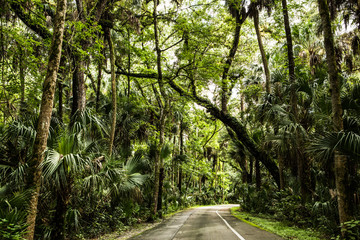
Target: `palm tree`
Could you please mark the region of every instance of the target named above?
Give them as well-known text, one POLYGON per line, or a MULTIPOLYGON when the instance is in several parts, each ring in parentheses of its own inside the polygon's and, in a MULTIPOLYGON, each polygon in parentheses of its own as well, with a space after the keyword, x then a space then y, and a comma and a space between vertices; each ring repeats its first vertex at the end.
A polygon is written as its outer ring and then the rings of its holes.
MULTIPOLYGON (((341 87, 340 83, 338 67, 337 68, 334 40, 330 17, 330 11, 327 2, 323 0, 318 0, 319 13, 322 21, 324 40, 324 44, 326 52, 326 56, 329 79, 331 91, 332 115, 333 125, 336 132, 344 130, 343 121, 343 110, 341 105, 340 92, 341 87)), ((349 187, 347 163, 348 165, 347 156, 341 154, 337 151, 335 151, 334 162, 335 160, 335 172, 336 186, 338 193, 337 197, 338 199, 338 204, 340 224, 342 224, 352 219, 352 215, 350 197, 347 190, 349 187)))
POLYGON ((77 176, 90 172, 90 173, 94 171, 94 164, 89 156, 87 156, 94 148, 94 143, 82 138, 81 133, 73 133, 66 131, 59 135, 57 141, 53 144, 52 148, 48 149, 45 159, 41 166, 43 172, 45 187, 53 190, 56 197, 56 206, 54 218, 54 232, 51 238, 58 239, 65 239, 65 216, 71 199, 73 186, 77 176))
POLYGON ((266 9, 268 12, 268 14, 270 14, 271 8, 275 1, 271 0, 258 0, 260 1, 252 2, 250 6, 249 16, 253 18, 254 24, 255 29, 258 42, 259 49, 261 54, 262 61, 265 74, 266 83, 265 86, 266 93, 269 94, 271 90, 270 89, 270 72, 267 59, 262 41, 262 39, 259 26, 259 13, 262 9, 266 9))
POLYGON ((284 24, 286 36, 287 47, 288 65, 290 84, 290 104, 292 112, 296 120, 297 116, 297 100, 295 86, 295 66, 293 48, 292 36, 291 31, 289 18, 288 13, 287 1, 286 0, 282 0, 282 8, 284 20, 284 24))

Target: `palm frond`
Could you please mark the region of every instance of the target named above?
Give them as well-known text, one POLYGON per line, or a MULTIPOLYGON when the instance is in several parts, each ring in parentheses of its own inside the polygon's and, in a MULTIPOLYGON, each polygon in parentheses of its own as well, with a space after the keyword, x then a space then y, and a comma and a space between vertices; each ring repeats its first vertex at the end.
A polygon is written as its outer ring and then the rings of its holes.
POLYGON ((169 144, 165 143, 167 144, 163 144, 163 145, 160 152, 160 157, 163 159, 165 159, 169 157, 171 153, 171 149, 169 144))
POLYGON ((323 136, 317 137, 311 144, 308 149, 308 151, 315 155, 319 159, 329 159, 335 151, 338 151, 345 155, 347 155, 353 158, 360 158, 360 135, 353 132, 338 132, 336 133, 328 133, 323 136))
POLYGON ((124 166, 124 171, 128 174, 130 175, 136 173, 140 173, 148 171, 150 167, 149 164, 149 162, 144 158, 143 153, 142 151, 137 151, 132 158, 129 159, 124 166))

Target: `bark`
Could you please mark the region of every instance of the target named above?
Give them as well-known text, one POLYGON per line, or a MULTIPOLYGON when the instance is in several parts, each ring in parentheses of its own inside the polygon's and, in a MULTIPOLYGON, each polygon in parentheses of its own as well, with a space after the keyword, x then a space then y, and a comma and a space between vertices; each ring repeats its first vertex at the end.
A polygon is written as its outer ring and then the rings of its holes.
POLYGON ((39 116, 36 136, 33 149, 33 156, 29 163, 29 170, 30 168, 29 177, 32 183, 29 183, 34 190, 30 200, 28 217, 27 218, 27 232, 25 236, 26 239, 30 240, 34 239, 35 225, 37 213, 38 198, 39 198, 41 182, 41 176, 42 172, 39 166, 43 160, 46 147, 50 124, 54 99, 57 74, 59 68, 63 38, 67 0, 58 0, 57 5, 57 9, 55 18, 53 38, 50 50, 49 51, 49 57, 46 76, 43 87, 43 92, 39 116))
MULTIPOLYGON (((180 156, 183 156, 184 152, 183 138, 184 130, 183 124, 183 120, 181 120, 180 125, 179 141, 180 143, 180 156)), ((180 161, 179 168, 179 172, 178 183, 178 187, 180 195, 182 194, 182 164, 180 161)))
POLYGON ((245 183, 249 183, 249 176, 248 169, 247 165, 248 165, 247 161, 246 156, 245 156, 241 157, 241 158, 238 163, 239 163, 239 165, 242 170, 242 182, 245 183))
POLYGON ((83 111, 84 109, 85 111, 86 99, 86 90, 85 86, 84 69, 84 64, 85 66, 84 60, 81 59, 81 56, 74 56, 74 64, 75 69, 73 75, 73 86, 72 92, 73 96, 72 109, 71 115, 72 121, 71 125, 73 124, 74 118, 78 113, 83 111))
MULTIPOLYGON (((336 132, 344 130, 342 113, 343 113, 340 96, 340 87, 339 71, 336 62, 336 58, 334 42, 334 38, 331 25, 329 8, 326 0, 318 0, 318 6, 323 28, 324 42, 330 86, 332 107, 332 118, 334 129, 336 132)), ((341 224, 354 218, 351 210, 351 198, 346 190, 350 187, 347 165, 347 157, 340 154, 337 150, 334 155, 335 165, 335 179, 337 191, 338 208, 340 224, 341 224)))
POLYGON ((161 167, 159 173, 159 186, 158 203, 158 210, 159 216, 161 219, 162 215, 162 201, 163 187, 162 189, 164 178, 165 178, 164 169, 165 168, 161 167))
POLYGON ((257 10, 255 10, 254 17, 253 17, 256 34, 259 48, 261 54, 263 66, 265 74, 266 83, 265 86, 266 92, 268 95, 271 91, 270 86, 270 73, 267 59, 263 45, 259 27, 259 14, 257 10))
POLYGON ((57 194, 56 203, 56 207, 53 222, 54 220, 54 230, 53 234, 52 239, 60 240, 64 240, 65 238, 65 217, 67 209, 68 204, 71 196, 69 187, 64 191, 58 191, 57 194))
POLYGON ((285 169, 284 162, 283 158, 281 154, 278 154, 279 168, 280 185, 280 189, 283 190, 285 186, 285 184, 284 169, 285 169))
POLYGON ((111 71, 111 79, 112 99, 112 116, 111 131, 110 135, 109 152, 110 157, 112 153, 112 152, 115 134, 116 122, 117 105, 116 96, 117 96, 116 91, 116 86, 115 67, 115 53, 110 31, 111 30, 107 30, 106 35, 107 33, 107 39, 109 46, 110 53, 111 71))
MULTIPOLYGON (((129 45, 128 50, 129 48, 128 57, 128 72, 130 72, 131 66, 131 59, 130 46, 131 48, 130 39, 131 41, 130 36, 130 31, 128 28, 128 37, 129 45)), ((131 81, 130 76, 127 76, 127 97, 129 101, 130 96, 131 86, 131 81)))
POLYGON ((256 159, 255 162, 255 173, 256 177, 255 175, 256 181, 256 189, 259 190, 260 190, 261 186, 261 174, 260 163, 258 159, 256 159))
POLYGON ((295 119, 297 118, 297 99, 295 85, 295 66, 293 50, 292 38, 287 7, 287 2, 286 0, 282 0, 282 8, 284 18, 284 22, 286 37, 287 44, 288 62, 289 75, 291 88, 290 95, 290 100, 291 110, 293 114, 295 119))
POLYGON ((59 81, 58 84, 58 91, 59 99, 58 106, 59 104, 58 109, 58 116, 61 122, 63 122, 63 85, 61 81, 59 81))
MULTIPOLYGON (((307 202, 311 195, 311 182, 310 169, 310 165, 309 160, 305 154, 304 155, 303 148, 304 144, 299 140, 300 146, 299 144, 297 152, 298 166, 298 174, 300 185, 300 190, 302 198, 302 202, 305 203, 307 202)), ((297 139, 299 139, 299 136, 297 136, 297 139)))
POLYGON ((251 155, 249 161, 249 170, 248 179, 248 183, 252 183, 253 179, 253 175, 254 163, 254 159, 251 155))
POLYGON ((102 61, 100 60, 98 64, 98 70, 97 83, 96 102, 96 111, 98 111, 100 98, 101 88, 102 71, 102 61))
POLYGON ((20 86, 21 90, 20 103, 20 115, 23 115, 26 111, 25 94, 25 70, 26 66, 24 60, 24 53, 22 48, 20 46, 19 50, 20 52, 19 56, 20 78, 20 86))

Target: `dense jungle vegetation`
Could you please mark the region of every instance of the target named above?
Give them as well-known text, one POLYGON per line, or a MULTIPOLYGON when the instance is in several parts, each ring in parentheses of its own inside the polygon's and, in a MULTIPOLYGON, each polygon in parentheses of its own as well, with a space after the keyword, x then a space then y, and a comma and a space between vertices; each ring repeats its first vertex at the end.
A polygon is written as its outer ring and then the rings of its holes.
POLYGON ((182 208, 198 204, 239 203, 244 211, 270 214, 279 219, 301 227, 316 229, 333 238, 360 239, 360 182, 359 167, 360 145, 360 2, 355 0, 194 0, 0 0, 0 73, 0 239, 81 239, 93 237, 144 221, 151 221, 182 208))

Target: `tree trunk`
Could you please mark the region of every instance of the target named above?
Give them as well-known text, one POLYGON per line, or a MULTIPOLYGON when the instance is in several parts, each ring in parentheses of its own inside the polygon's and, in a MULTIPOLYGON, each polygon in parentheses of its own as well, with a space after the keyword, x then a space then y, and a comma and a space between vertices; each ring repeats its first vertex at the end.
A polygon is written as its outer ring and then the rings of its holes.
POLYGON ((64 240, 65 238, 65 217, 71 194, 70 192, 71 192, 69 187, 65 187, 68 188, 64 191, 57 191, 56 206, 55 212, 53 220, 54 222, 54 233, 53 231, 52 239, 60 240, 64 240))
MULTIPOLYGON (((318 0, 318 6, 323 28, 324 42, 330 85, 332 108, 332 118, 335 131, 343 131, 343 118, 342 116, 343 112, 341 104, 340 93, 341 86, 340 85, 339 72, 337 67, 336 60, 334 41, 328 5, 326 0, 318 0)), ((351 208, 351 198, 346 190, 349 188, 349 179, 347 165, 347 157, 343 155, 336 150, 334 155, 335 165, 335 179, 337 191, 338 208, 340 224, 353 219, 351 208)))
POLYGON ((58 116, 60 121, 63 122, 63 85, 61 81, 58 81, 58 93, 59 97, 58 102, 58 116))
MULTIPOLYGON (((310 168, 310 164, 309 160, 304 152, 303 148, 304 144, 299 141, 300 145, 299 144, 297 152, 298 168, 298 174, 300 185, 300 189, 303 203, 306 203, 307 201, 311 196, 311 183, 310 168)), ((298 135, 296 139, 299 139, 298 135)))
POLYGON ((228 101, 230 97, 232 87, 230 86, 229 88, 228 79, 228 74, 232 63, 237 51, 240 37, 240 32, 242 24, 245 21, 246 17, 242 17, 240 11, 236 9, 236 25, 234 33, 234 37, 232 47, 226 60, 222 76, 221 97, 221 108, 224 113, 227 113, 228 109, 227 108, 228 101))
POLYGON ((254 160, 253 156, 250 156, 249 163, 249 171, 248 178, 247 182, 250 183, 252 183, 253 179, 253 172, 254 164, 254 160))
POLYGON ((43 160, 48 138, 50 123, 52 112, 57 75, 59 67, 61 55, 64 28, 66 11, 66 0, 57 0, 57 9, 54 24, 54 30, 52 42, 49 52, 49 57, 46 76, 43 87, 43 92, 37 128, 37 133, 34 144, 33 152, 33 156, 29 163, 29 177, 31 181, 30 185, 34 188, 34 190, 30 200, 29 209, 29 213, 27 219, 27 231, 25 238, 29 240, 34 240, 35 225, 37 213, 38 198, 39 198, 41 183, 41 176, 42 172, 39 166, 43 160))
MULTIPOLYGON (((179 141, 180 143, 180 151, 179 153, 181 157, 184 153, 183 136, 184 131, 183 120, 181 120, 180 125, 179 141)), ((181 197, 182 191, 182 164, 180 161, 179 166, 179 170, 178 183, 178 187, 180 195, 181 197)))
POLYGON ((161 219, 162 215, 162 201, 163 187, 162 189, 164 178, 165 178, 164 169, 165 168, 161 167, 159 173, 159 185, 158 202, 158 210, 159 216, 161 219))
POLYGON ((279 169, 280 185, 280 190, 283 190, 285 186, 285 182, 284 169, 285 169, 284 165, 284 161, 282 156, 279 152, 278 157, 279 165, 279 169))
POLYGON ((270 73, 267 59, 263 45, 259 27, 259 14, 258 10, 255 10, 254 17, 253 16, 256 34, 258 42, 259 49, 261 54, 263 66, 265 74, 266 83, 265 85, 266 93, 269 94, 271 90, 270 87, 270 73))
POLYGON ((255 175, 256 181, 256 189, 259 190, 260 190, 261 186, 261 174, 260 163, 258 159, 255 159, 255 173, 256 177, 255 175))
POLYGON ((96 102, 96 111, 98 111, 100 99, 101 87, 102 71, 102 62, 103 61, 99 60, 98 67, 97 83, 96 102))
POLYGON ((242 182, 245 183, 250 183, 248 182, 249 176, 247 164, 247 160, 245 156, 244 156, 240 159, 239 164, 242 170, 242 182))
MULTIPOLYGON (((128 39, 129 43, 128 50, 129 51, 128 54, 128 71, 130 74, 131 64, 131 57, 130 46, 131 48, 130 39, 131 41, 130 36, 130 31, 129 29, 127 30, 128 34, 128 39)), ((127 97, 129 101, 130 96, 131 86, 131 80, 130 76, 127 76, 127 97)))
POLYGON ((73 98, 72 107, 71 118, 72 120, 71 125, 73 124, 74 118, 78 113, 83 111, 85 110, 86 100, 86 90, 85 86, 84 69, 84 64, 85 66, 84 60, 81 59, 81 56, 74 56, 74 64, 75 69, 73 75, 73 90, 72 88, 73 98))
POLYGON ((26 65, 24 61, 24 52, 22 48, 20 46, 19 48, 20 53, 19 55, 20 81, 21 94, 20 97, 20 115, 23 115, 26 111, 25 92, 25 73, 26 65))
POLYGON ((286 0, 282 0, 282 8, 283 13, 285 30, 286 36, 287 46, 288 60, 288 64, 290 83, 290 102, 292 113, 293 114, 295 119, 297 119, 297 99, 295 85, 295 66, 293 50, 292 38, 287 7, 287 2, 286 0))
MULTIPOLYGON (((161 96, 162 97, 158 96, 158 101, 160 109, 160 115, 158 129, 160 133, 159 140, 159 145, 157 151, 159 155, 155 160, 155 181, 154 188, 155 186, 154 193, 154 203, 153 212, 155 215, 158 211, 162 211, 158 207, 159 193, 159 189, 163 187, 160 184, 160 169, 163 168, 163 160, 160 156, 160 152, 164 144, 165 125, 167 106, 168 108, 168 100, 167 95, 165 91, 162 73, 161 58, 161 52, 159 43, 158 28, 157 7, 159 3, 159 0, 154 0, 153 18, 154 20, 154 35, 155 45, 157 60, 156 62, 157 66, 157 71, 158 75, 157 78, 161 96), (164 101, 160 98, 163 97, 164 101)), ((162 206, 161 202, 159 205, 162 206)), ((156 95, 156 90, 155 93, 156 95)))
POLYGON ((115 52, 111 36, 111 34, 109 28, 106 32, 108 44, 109 44, 110 55, 111 69, 111 79, 112 99, 112 118, 111 129, 109 147, 109 154, 111 157, 112 152, 115 134, 116 123, 117 103, 116 85, 115 68, 115 52))

